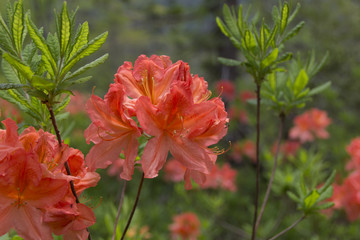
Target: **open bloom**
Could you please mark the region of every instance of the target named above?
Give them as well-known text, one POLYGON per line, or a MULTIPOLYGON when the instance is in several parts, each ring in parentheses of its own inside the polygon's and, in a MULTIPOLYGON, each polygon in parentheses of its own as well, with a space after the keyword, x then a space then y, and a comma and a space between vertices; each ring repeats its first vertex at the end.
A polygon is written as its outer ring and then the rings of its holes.
POLYGON ((325 139, 329 137, 329 133, 326 131, 326 127, 331 123, 331 119, 328 117, 326 112, 314 108, 298 116, 294 120, 295 126, 291 129, 289 134, 291 139, 298 139, 302 142, 313 141, 315 136, 321 139, 325 139))
POLYGON ((208 147, 217 143, 227 132, 226 125, 228 121, 223 102, 218 98, 209 100, 210 92, 207 88, 207 82, 202 78, 196 75, 191 75, 189 65, 181 61, 172 64, 168 56, 158 56, 154 55, 149 58, 141 54, 133 66, 129 61, 120 66, 115 76, 115 83, 110 85, 109 91, 105 96, 104 100, 93 95, 88 103, 88 112, 93 122, 85 132, 85 136, 88 141, 92 141, 95 145, 90 151, 86 159, 90 169, 103 168, 117 160, 121 151, 126 156, 121 177, 129 181, 133 172, 138 146, 137 138, 142 134, 149 139, 144 149, 140 162, 146 178, 156 177, 166 161, 169 151, 186 169, 185 177, 188 188, 191 183, 191 178, 200 183, 205 180, 204 174, 209 174, 214 166, 219 151, 208 147))
POLYGON ((127 104, 131 101, 126 97, 124 87, 119 84, 112 84, 104 100, 94 95, 90 99, 87 105, 87 109, 91 119, 92 123, 85 132, 85 137, 88 143, 91 141, 95 144, 86 157, 86 161, 89 168, 92 172, 98 168, 105 168, 118 158, 120 153, 123 151, 125 155, 125 161, 121 175, 121 177, 127 180, 130 180, 134 169, 135 159, 137 155, 138 142, 137 139, 141 134, 136 122, 132 119, 130 114, 131 110, 127 104))
MULTIPOLYGON (((16 123, 10 119, 3 120, 6 130, 0 130, 0 220, 2 224, 0 226, 0 235, 6 234, 13 227, 19 235, 26 239, 32 240, 39 239, 48 240, 53 239, 51 232, 57 234, 48 224, 44 219, 47 214, 48 214, 61 203, 72 205, 72 209, 76 209, 82 204, 76 204, 69 187, 69 181, 73 180, 75 185, 75 189, 79 195, 87 187, 96 185, 99 178, 99 174, 92 172, 88 172, 85 166, 82 154, 79 150, 70 148, 65 144, 60 148, 56 140, 55 136, 42 130, 37 131, 32 127, 25 129, 19 137, 16 123), (67 176, 64 165, 67 160, 74 176, 67 176)), ((88 234, 86 228, 95 222, 94 215, 90 225, 77 225, 76 231, 82 234, 82 237, 67 238, 67 239, 82 240, 86 239, 88 234)), ((58 229, 62 229, 61 234, 68 235, 72 235, 72 229, 66 228, 60 224, 58 229)), ((56 210, 62 213, 62 220, 69 217, 68 212, 62 207, 56 210)), ((83 207, 88 209, 87 215, 92 214, 92 210, 85 206, 83 207)), ((73 219, 68 222, 73 224, 76 219, 73 219)), ((76 213, 80 216, 85 216, 80 212, 76 213)))

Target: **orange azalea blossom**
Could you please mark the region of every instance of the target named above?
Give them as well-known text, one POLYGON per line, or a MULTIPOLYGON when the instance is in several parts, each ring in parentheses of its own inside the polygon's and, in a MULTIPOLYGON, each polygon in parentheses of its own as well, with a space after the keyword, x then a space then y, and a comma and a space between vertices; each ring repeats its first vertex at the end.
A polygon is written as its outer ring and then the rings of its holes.
MULTIPOLYGON (((71 194, 69 186, 69 180, 74 180, 77 184, 77 188, 82 190, 86 188, 85 186, 95 185, 99 178, 96 173, 92 173, 75 176, 68 176, 65 171, 64 164, 65 161, 71 161, 72 151, 80 152, 77 150, 71 149, 65 144, 59 149, 55 136, 41 130, 37 131, 32 127, 25 129, 21 135, 18 135, 16 123, 12 119, 7 119, 2 122, 6 126, 6 130, 0 130, 0 223, 0 235, 6 234, 12 227, 25 239, 33 240, 38 239, 48 240, 53 238, 51 234, 52 230, 50 226, 44 221, 44 217, 50 209, 61 202, 74 202, 74 198, 71 194), (79 177, 89 175, 83 178, 79 177)), ((61 234, 70 234, 69 230, 64 228, 61 234)), ((82 232, 86 231, 86 227, 76 229, 82 232)), ((70 239, 86 239, 87 237, 79 238, 67 238, 70 239)), ((86 168, 82 171, 86 172, 86 168)))
POLYGON ((195 214, 191 212, 187 212, 174 216, 173 219, 173 223, 168 227, 171 232, 172 239, 176 239, 180 238, 183 240, 196 240, 197 238, 200 234, 200 228, 201 224, 196 214, 195 214))
POLYGON ((348 145, 346 149, 348 153, 351 157, 351 159, 347 165, 346 164, 346 169, 349 170, 356 169, 360 169, 360 137, 357 137, 351 141, 350 145, 348 145))
POLYGON ((90 170, 93 171, 99 168, 105 168, 113 162, 118 159, 120 153, 123 151, 125 155, 125 161, 121 175, 122 179, 130 180, 134 170, 135 159, 137 155, 138 142, 137 139, 142 134, 135 121, 131 117, 131 110, 127 104, 131 102, 126 96, 124 86, 120 84, 111 84, 108 92, 105 96, 104 100, 94 95, 90 99, 87 104, 87 110, 93 123, 85 130, 85 137, 88 143, 91 141, 96 144, 91 149, 85 159, 90 170))
POLYGON ((172 64, 168 56, 158 56, 154 55, 149 58, 141 54, 133 66, 129 61, 120 66, 115 76, 115 83, 110 85, 109 91, 105 96, 104 100, 93 95, 88 103, 88 112, 93 122, 85 132, 86 139, 95 143, 86 158, 89 169, 104 168, 118 159, 120 153, 123 152, 125 156, 125 161, 121 178, 130 180, 133 172, 138 146, 137 138, 142 134, 149 138, 140 161, 146 178, 155 178, 166 161, 169 152, 186 167, 185 179, 191 186, 191 178, 200 183, 205 180, 205 174, 209 174, 216 161, 217 155, 222 152, 208 147, 217 143, 227 132, 226 124, 228 120, 223 103, 219 98, 208 100, 211 94, 207 87, 207 82, 202 78, 196 75, 191 75, 188 64, 181 61, 172 64), (138 119, 139 126, 135 123, 134 117, 138 119))
POLYGON ((291 129, 289 134, 291 139, 299 139, 303 143, 309 141, 313 141, 315 136, 321 139, 325 139, 329 137, 329 133, 324 129, 331 123, 331 119, 328 117, 326 112, 314 108, 298 116, 294 119, 295 126, 291 129))

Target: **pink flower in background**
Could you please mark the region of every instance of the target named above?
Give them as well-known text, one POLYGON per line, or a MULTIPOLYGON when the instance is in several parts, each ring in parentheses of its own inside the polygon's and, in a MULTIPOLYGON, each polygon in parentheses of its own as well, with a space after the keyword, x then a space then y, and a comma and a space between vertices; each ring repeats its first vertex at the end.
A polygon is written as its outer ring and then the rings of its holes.
MULTIPOLYGON (((283 154, 286 157, 290 156, 294 156, 297 152, 301 145, 300 142, 291 140, 288 140, 283 143, 280 144, 280 146, 279 153, 283 154)), ((272 151, 273 154, 275 154, 277 146, 277 144, 276 142, 273 146, 272 151)))
POLYGON ((303 143, 309 141, 313 141, 315 137, 322 139, 328 138, 329 136, 328 132, 326 131, 326 127, 331 123, 331 119, 328 117, 326 112, 314 108, 298 116, 294 119, 295 126, 291 129, 289 134, 291 139, 299 139, 303 143))
POLYGON ((165 180, 175 182, 179 182, 183 180, 184 180, 184 175, 186 171, 186 167, 185 167, 178 161, 174 159, 171 159, 167 161, 164 168, 165 176, 165 180))
POLYGON ((0 99, 0 117, 4 118, 3 119, 7 118, 11 118, 15 120, 17 122, 21 122, 23 119, 21 113, 18 108, 14 105, 1 98, 0 99))
POLYGON ((236 162, 241 162, 244 156, 254 162, 256 161, 256 152, 255 143, 251 140, 246 140, 244 141, 239 141, 234 144, 231 150, 231 158, 236 162))
POLYGON ((360 169, 360 137, 357 137, 351 141, 350 145, 348 145, 346 149, 348 153, 351 157, 351 159, 347 165, 346 164, 346 168, 347 170, 356 169, 360 169))
POLYGON ((171 238, 175 240, 179 238, 183 240, 196 240, 200 234, 200 228, 201 224, 199 219, 198 219, 197 215, 191 212, 187 212, 174 216, 173 218, 173 222, 169 227, 170 232, 171 230, 171 238))
POLYGON ((235 87, 234 83, 229 80, 221 80, 216 83, 216 87, 215 87, 218 94, 220 94, 225 98, 230 101, 234 99, 235 97, 235 87))
POLYGON ((256 98, 256 94, 254 92, 245 90, 246 91, 241 91, 240 94, 240 99, 244 105, 245 104, 246 104, 248 100, 253 99, 255 99, 256 98))
POLYGON ((71 99, 69 103, 66 108, 69 113, 72 114, 86 113, 86 109, 85 108, 87 100, 88 102, 89 96, 89 95, 77 91, 73 91, 74 95, 71 95, 71 99))
POLYGON ((212 171, 209 175, 206 176, 206 181, 202 184, 199 186, 202 188, 211 188, 213 189, 222 188, 222 189, 234 192, 237 190, 236 183, 236 179, 237 171, 231 168, 229 164, 225 163, 222 167, 215 165, 212 171))
POLYGON ((239 121, 244 124, 248 124, 249 122, 249 120, 248 115, 246 111, 242 109, 238 109, 237 107, 234 106, 230 107, 230 108, 228 112, 230 120, 235 120, 239 121))

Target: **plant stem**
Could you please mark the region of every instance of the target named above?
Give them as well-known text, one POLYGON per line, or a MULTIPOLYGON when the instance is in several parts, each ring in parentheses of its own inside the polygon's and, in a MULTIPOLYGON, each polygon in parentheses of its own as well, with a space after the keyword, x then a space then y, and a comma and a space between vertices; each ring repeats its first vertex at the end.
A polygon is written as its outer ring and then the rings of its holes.
MULTIPOLYGON (((62 147, 62 141, 60 133, 58 128, 57 125, 54 113, 52 106, 48 103, 46 103, 46 105, 50 114, 50 118, 52 122, 52 124, 54 128, 55 133, 57 137, 58 143, 61 150, 62 147)), ((74 184, 72 180, 69 181, 71 191, 75 198, 76 203, 80 203, 79 199, 76 192, 74 184)), ((70 168, 67 162, 67 160, 64 164, 67 174, 71 176, 71 173, 70 168)), ((89 231, 87 227, 86 229, 89 233, 88 238, 88 240, 91 240, 91 236, 89 231)))
POLYGON ((255 240, 256 236, 256 225, 258 210, 259 195, 260 187, 260 161, 259 154, 260 134, 260 111, 261 95, 260 97, 261 89, 261 80, 260 82, 256 81, 256 85, 257 89, 256 88, 257 100, 257 107, 256 128, 256 188, 254 204, 255 208, 254 212, 253 225, 251 239, 255 240))
POLYGON ((122 189, 120 200, 119 204, 118 209, 117 215, 115 221, 113 233, 112 240, 115 240, 116 234, 117 224, 118 226, 118 221, 119 219, 122 206, 125 193, 126 186, 127 182, 125 179, 124 182, 122 189))
POLYGON ((279 133, 277 141, 276 150, 274 158, 274 162, 271 175, 267 188, 263 202, 261 208, 259 215, 256 222, 255 231, 257 230, 259 225, 264 211, 270 194, 272 185, 275 175, 277 167, 278 159, 278 155, 280 147, 282 137, 283 133, 284 124, 285 118, 285 114, 283 113, 282 112, 279 116, 280 120, 279 133))
POLYGON ((134 203, 134 205, 129 218, 127 222, 126 226, 122 234, 121 240, 123 240, 125 237, 127 231, 129 227, 135 211, 138 203, 142 187, 144 179, 144 173, 143 173, 141 178, 137 194, 136 199, 134 203))
POLYGON ((270 240, 274 240, 287 232, 293 228, 299 223, 307 216, 305 215, 304 215, 295 222, 287 228, 282 231, 276 235, 269 239, 270 240))

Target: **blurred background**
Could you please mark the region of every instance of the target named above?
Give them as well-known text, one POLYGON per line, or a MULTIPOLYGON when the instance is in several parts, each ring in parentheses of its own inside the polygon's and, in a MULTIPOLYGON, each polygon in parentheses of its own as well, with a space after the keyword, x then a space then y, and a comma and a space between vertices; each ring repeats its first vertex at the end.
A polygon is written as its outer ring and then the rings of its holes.
MULTIPOLYGON (((168 55, 174 63, 179 60, 190 63, 191 73, 204 77, 215 96, 222 95, 228 110, 237 111, 231 118, 228 137, 219 145, 227 150, 229 139, 233 144, 229 151, 218 158, 222 166, 227 162, 236 173, 234 187, 202 190, 196 187, 190 191, 184 190, 184 182, 174 183, 162 174, 156 179, 146 179, 130 234, 128 239, 170 239, 173 216, 187 212, 194 212, 200 221, 199 232, 196 239, 248 239, 252 220, 255 171, 252 159, 254 137, 255 107, 245 103, 255 89, 252 78, 242 68, 225 66, 216 61, 218 57, 240 59, 241 54, 220 31, 215 20, 216 15, 222 17, 222 7, 224 3, 236 6, 241 3, 246 9, 251 5, 251 15, 259 14, 271 23, 271 8, 279 1, 191 0, 68 0, 68 7, 70 11, 79 7, 76 19, 78 23, 89 21, 90 39, 105 31, 110 32, 107 41, 93 58, 109 53, 108 61, 91 71, 92 79, 74 91, 75 95, 68 109, 71 115, 62 126, 62 132, 71 146, 80 149, 86 154, 90 147, 83 138, 83 131, 91 123, 83 107, 92 91, 102 98, 113 80, 118 67, 126 61, 134 61, 140 55, 168 55), (218 86, 225 83, 222 94, 218 86), (230 90, 226 93, 226 86, 230 81, 230 90)), ((328 129, 331 138, 319 141, 301 147, 310 155, 325 161, 327 168, 338 169, 339 178, 346 175, 344 168, 348 157, 345 149, 352 139, 360 134, 359 120, 360 116, 360 2, 356 0, 300 0, 301 8, 294 22, 304 20, 306 24, 297 37, 288 42, 287 48, 294 52, 299 51, 303 57, 315 50, 319 60, 328 50, 330 56, 324 67, 311 82, 315 86, 331 80, 332 86, 308 104, 308 108, 315 107, 326 111, 332 122, 328 129)), ((97 222, 90 230, 94 239, 111 239, 113 225, 123 182, 118 179, 116 169, 112 169, 109 176, 107 169, 102 171, 102 178, 97 187, 89 190, 82 198, 95 208, 97 222)), ((338 211, 332 216, 313 216, 303 222, 294 230, 285 235, 283 239, 359 239, 358 222, 349 223, 344 212, 338 211)), ((289 225, 297 218, 296 205, 286 197, 283 180, 291 174, 280 168, 279 172, 284 175, 276 185, 259 232, 260 239, 264 239, 289 225)), ((25 0, 24 7, 31 10, 31 17, 37 26, 44 26, 44 32, 55 32, 53 9, 61 10, 62 0, 25 0)), ((277 123, 275 114, 264 110, 262 149, 263 159, 271 159, 271 149, 276 137, 277 123)), ((118 231, 123 230, 135 196, 140 176, 139 170, 127 186, 126 195, 118 231)), ((1 101, 2 119, 9 115, 20 120, 22 116, 6 103, 1 101)), ((286 126, 286 132, 293 126, 291 119, 305 110, 300 110, 291 114, 286 126)), ((5 12, 6 0, 0 0, 1 12, 5 12)), ((298 155, 294 154, 291 161, 296 161, 298 155)), ((264 176, 264 184, 268 176, 264 176)))

